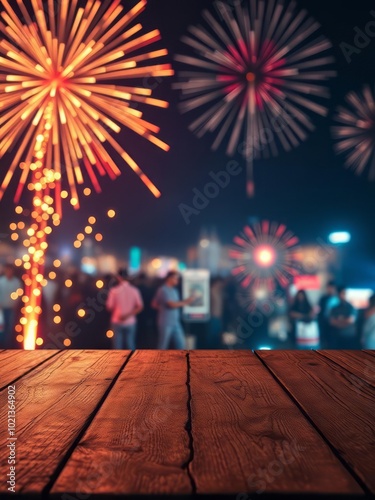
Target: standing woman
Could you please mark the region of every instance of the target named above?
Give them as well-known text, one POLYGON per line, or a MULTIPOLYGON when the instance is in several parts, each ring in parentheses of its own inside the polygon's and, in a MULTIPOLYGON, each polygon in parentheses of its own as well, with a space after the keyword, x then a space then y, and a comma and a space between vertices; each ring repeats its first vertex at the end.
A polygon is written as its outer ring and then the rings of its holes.
POLYGON ((296 296, 290 312, 290 316, 295 325, 295 329, 296 345, 298 349, 315 349, 319 348, 320 342, 319 328, 316 316, 316 311, 309 301, 306 293, 304 290, 300 290, 296 296))

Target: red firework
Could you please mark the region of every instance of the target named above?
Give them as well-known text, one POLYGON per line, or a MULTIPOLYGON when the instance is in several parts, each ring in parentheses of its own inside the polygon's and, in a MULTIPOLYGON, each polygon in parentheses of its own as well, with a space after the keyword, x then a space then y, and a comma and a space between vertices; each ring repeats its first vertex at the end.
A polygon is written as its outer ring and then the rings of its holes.
POLYGON ((290 282, 293 277, 298 274, 297 263, 295 258, 296 246, 299 243, 298 238, 288 231, 285 225, 264 221, 251 227, 247 226, 244 228, 243 233, 234 239, 235 246, 230 252, 230 257, 237 262, 233 270, 233 274, 238 277, 243 288, 248 288, 251 284, 256 288, 266 288, 272 292, 275 288, 276 283, 285 288, 290 282))
POLYGON ((178 55, 175 60, 197 69, 180 73, 181 82, 173 86, 182 91, 182 112, 188 112, 203 107, 202 113, 189 127, 200 137, 208 133, 216 133, 213 149, 217 149, 229 134, 227 154, 231 156, 238 152, 245 156, 248 166, 248 194, 253 195, 252 167, 254 159, 276 155, 280 145, 287 151, 299 145, 314 128, 309 112, 326 116, 328 109, 320 103, 321 98, 330 98, 330 91, 324 84, 336 74, 328 67, 335 59, 326 53, 331 47, 331 43, 324 36, 316 34, 321 26, 308 16, 305 10, 297 13, 294 2, 286 6, 280 1, 249 0, 247 5, 236 4, 234 10, 222 2, 216 2, 221 20, 207 10, 202 13, 207 26, 189 27, 190 35, 183 38, 183 42, 195 51, 196 56, 178 55))
POLYGON ((349 107, 339 107, 335 118, 339 125, 332 128, 333 136, 337 141, 335 145, 335 149, 338 154, 345 154, 346 158, 345 165, 349 168, 353 169, 357 174, 361 174, 368 170, 370 180, 375 180, 375 103, 374 94, 369 86, 365 86, 361 93, 350 92, 346 98, 349 107))

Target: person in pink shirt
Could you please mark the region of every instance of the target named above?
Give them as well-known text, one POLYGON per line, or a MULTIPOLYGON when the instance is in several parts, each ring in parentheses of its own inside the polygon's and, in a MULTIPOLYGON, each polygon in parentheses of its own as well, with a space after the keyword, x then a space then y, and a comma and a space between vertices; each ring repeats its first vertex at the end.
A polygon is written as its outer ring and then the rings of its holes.
POLYGON ((128 273, 126 269, 121 269, 118 274, 119 284, 110 290, 106 304, 107 308, 111 313, 111 323, 114 334, 113 341, 113 348, 119 350, 124 349, 135 350, 136 346, 135 341, 137 322, 136 316, 143 310, 143 301, 139 290, 128 282, 128 273))

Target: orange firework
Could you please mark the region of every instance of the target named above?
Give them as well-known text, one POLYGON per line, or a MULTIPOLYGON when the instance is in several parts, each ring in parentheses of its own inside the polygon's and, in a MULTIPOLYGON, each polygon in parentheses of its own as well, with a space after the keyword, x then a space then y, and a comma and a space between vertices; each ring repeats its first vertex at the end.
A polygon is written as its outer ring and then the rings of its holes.
POLYGON ((18 203, 26 186, 33 194, 33 223, 29 229, 30 238, 24 242, 28 249, 25 261, 25 313, 22 319, 25 326, 25 347, 33 349, 40 310, 41 287, 46 281, 43 276, 44 254, 47 247, 46 236, 51 230, 52 223, 58 225, 62 212, 62 198, 69 196, 72 206, 79 208, 78 186, 89 180, 96 191, 100 192, 99 176, 107 175, 114 180, 121 172, 105 146, 110 146, 140 178, 157 198, 161 193, 135 161, 111 134, 120 132, 123 125, 167 152, 170 147, 157 137, 160 128, 145 120, 136 104, 140 103, 166 108, 168 103, 151 97, 152 91, 143 87, 114 85, 113 81, 139 78, 170 76, 174 73, 169 64, 158 64, 149 62, 164 57, 168 52, 164 49, 143 52, 139 50, 161 39, 158 29, 141 35, 142 26, 133 22, 146 6, 147 0, 141 0, 125 15, 120 0, 106 1, 88 0, 83 8, 79 7, 78 0, 45 1, 39 0, 17 0, 18 14, 7 0, 0 0, 5 10, 1 13, 0 30, 3 35, 0 45, 0 158, 17 145, 17 151, 0 187, 0 200, 14 177, 19 176, 15 199, 18 203))
POLYGON ((0 198, 23 160, 20 182, 16 195, 17 202, 30 175, 42 161, 32 163, 36 144, 45 141, 44 152, 39 150, 35 160, 42 160, 48 172, 45 180, 53 179, 57 212, 61 214, 61 163, 65 166, 72 204, 79 208, 77 185, 84 183, 83 166, 96 191, 100 191, 98 175, 118 176, 121 172, 103 145, 107 142, 141 178, 154 195, 159 196, 159 191, 130 156, 109 133, 120 133, 122 124, 167 151, 169 146, 156 137, 159 128, 143 119, 142 112, 130 106, 133 101, 166 108, 169 103, 151 98, 151 90, 143 88, 118 86, 106 82, 152 76, 171 76, 173 72, 169 64, 149 65, 149 61, 167 55, 164 49, 132 56, 132 53, 160 39, 160 32, 156 30, 137 36, 142 28, 140 24, 129 26, 146 7, 146 0, 142 0, 124 16, 120 0, 108 2, 103 6, 99 0, 89 0, 84 8, 77 8, 77 0, 61 0, 56 13, 54 0, 48 0, 48 16, 44 13, 42 0, 31 0, 35 23, 22 0, 16 0, 26 24, 22 22, 7 0, 0 0, 5 10, 1 15, 0 29, 5 38, 0 42, 0 82, 0 110, 0 158, 20 140, 20 146, 0 188, 0 198))

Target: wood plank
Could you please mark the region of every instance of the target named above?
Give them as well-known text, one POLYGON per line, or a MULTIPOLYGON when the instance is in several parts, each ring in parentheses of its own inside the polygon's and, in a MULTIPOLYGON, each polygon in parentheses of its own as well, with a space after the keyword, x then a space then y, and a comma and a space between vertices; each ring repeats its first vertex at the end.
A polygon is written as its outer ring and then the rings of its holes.
POLYGON ((5 350, 0 353, 0 391, 4 389, 13 382, 48 359, 56 355, 59 351, 47 350, 30 351, 18 350, 5 350))
POLYGON ((295 399, 346 463, 355 473, 371 492, 375 494, 375 471, 374 448, 375 424, 374 416, 375 412, 375 392, 374 388, 365 383, 361 385, 353 383, 351 374, 313 352, 309 351, 276 351, 268 352, 262 351, 257 353, 269 368, 295 399))
POLYGON ((188 432, 184 429, 188 419, 187 362, 185 351, 136 351, 115 384, 97 415, 76 448, 51 491, 51 495, 60 498, 62 493, 73 494, 78 491, 83 495, 102 495, 105 499, 108 495, 149 494, 188 494, 192 492, 191 482, 184 464, 189 460, 190 453, 188 432), (93 478, 88 482, 87 477, 93 478))
POLYGON ((205 351, 190 352, 190 375, 193 443, 194 457, 190 466, 191 474, 195 481, 198 494, 253 492, 262 493, 363 493, 361 488, 336 457, 320 436, 255 355, 244 351, 223 352, 205 351))
MULTIPOLYGON (((52 478, 56 470, 88 419, 95 409, 116 375, 128 358, 129 352, 119 351, 64 351, 62 355, 53 358, 16 382, 17 490, 25 494, 39 494, 52 478)), ((6 390, 0 394, 0 421, 5 423, 7 407, 6 403, 7 397, 6 390)), ((1 454, 0 467, 0 477, 5 477, 9 469, 5 456, 1 454)), ((0 442, 5 442, 8 436, 4 425, 0 427, 0 442)), ((7 493, 4 480, 0 484, 0 495, 7 493)))
POLYGON ((375 351, 373 350, 364 350, 362 351, 371 356, 375 356, 375 351))
POLYGON ((368 356, 365 352, 359 351, 345 351, 323 350, 317 352, 326 358, 332 361, 346 370, 350 372, 353 376, 351 377, 353 384, 358 384, 359 386, 366 383, 375 387, 375 359, 368 356))

